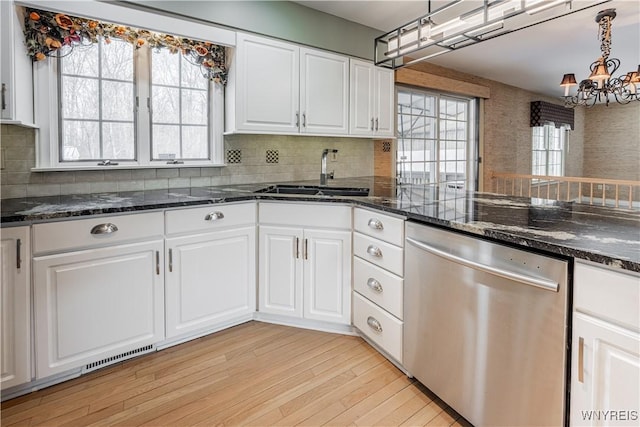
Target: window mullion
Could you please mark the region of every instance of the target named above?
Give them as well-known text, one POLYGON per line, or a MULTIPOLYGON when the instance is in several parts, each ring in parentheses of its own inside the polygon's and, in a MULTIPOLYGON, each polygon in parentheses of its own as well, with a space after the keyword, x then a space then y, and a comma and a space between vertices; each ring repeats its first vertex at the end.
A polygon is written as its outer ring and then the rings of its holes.
POLYGON ((102 51, 103 47, 102 45, 103 41, 99 41, 97 44, 98 50, 98 124, 99 146, 99 158, 104 160, 103 135, 103 92, 102 90, 103 86, 102 82, 103 68, 103 56, 102 51))
POLYGON ((136 85, 136 108, 135 121, 136 119, 137 151, 138 163, 141 165, 148 165, 151 161, 151 117, 152 113, 151 108, 151 79, 150 74, 151 66, 151 62, 150 48, 140 48, 135 51, 134 60, 137 84, 136 85))

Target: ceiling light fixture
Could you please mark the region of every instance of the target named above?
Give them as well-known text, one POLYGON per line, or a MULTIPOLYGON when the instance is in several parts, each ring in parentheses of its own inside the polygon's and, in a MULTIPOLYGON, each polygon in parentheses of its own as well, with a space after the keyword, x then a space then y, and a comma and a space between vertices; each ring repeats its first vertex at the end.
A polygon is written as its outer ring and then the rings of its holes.
POLYGON ((487 40, 610 1, 611 0, 482 0, 482 6, 478 8, 479 0, 454 0, 435 10, 431 9, 432 1, 428 0, 428 14, 418 18, 375 39, 374 56, 376 65, 396 69, 474 44, 487 40), (404 56, 410 56, 406 61, 404 56))
POLYGON ((612 99, 621 104, 626 104, 634 100, 640 101, 638 91, 640 84, 640 64, 637 71, 632 71, 623 76, 617 77, 611 77, 620 67, 620 60, 616 58, 609 58, 612 43, 611 38, 611 32, 612 22, 616 15, 615 9, 607 9, 598 13, 595 19, 599 26, 599 38, 601 42, 601 50, 602 54, 590 67, 591 73, 588 78, 577 84, 574 74, 565 74, 560 85, 565 88, 564 97, 566 106, 573 107, 581 105, 588 107, 604 102, 607 106, 612 99), (577 94, 569 95, 570 87, 578 85, 577 94))

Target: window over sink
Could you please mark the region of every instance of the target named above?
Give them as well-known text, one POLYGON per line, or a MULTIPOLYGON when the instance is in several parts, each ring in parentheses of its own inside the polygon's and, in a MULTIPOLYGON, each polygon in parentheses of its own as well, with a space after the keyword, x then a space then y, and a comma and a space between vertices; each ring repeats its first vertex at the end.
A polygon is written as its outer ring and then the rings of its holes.
MULTIPOLYGON (((34 59, 36 98, 35 106, 40 126, 36 170, 123 168, 181 166, 210 166, 223 164, 223 88, 226 78, 223 47, 211 43, 68 15, 27 8, 26 31, 28 52, 34 59), (42 27, 50 32, 41 37, 42 27)), ((186 24, 176 19, 163 17, 178 25, 186 24)), ((110 4, 98 8, 114 8, 110 4)))

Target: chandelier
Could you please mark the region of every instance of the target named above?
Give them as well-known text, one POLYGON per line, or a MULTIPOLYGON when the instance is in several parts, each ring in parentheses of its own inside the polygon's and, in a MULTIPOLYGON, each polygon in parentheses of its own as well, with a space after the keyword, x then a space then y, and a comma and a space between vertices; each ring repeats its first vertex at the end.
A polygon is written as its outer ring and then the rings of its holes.
POLYGON ((607 106, 612 99, 621 104, 627 104, 633 100, 640 101, 638 90, 640 85, 640 65, 637 71, 630 71, 625 76, 611 77, 620 67, 620 60, 616 58, 609 58, 611 47, 611 32, 612 22, 616 15, 615 9, 607 9, 598 13, 595 20, 599 25, 599 38, 601 42, 600 48, 602 56, 590 65, 591 73, 587 79, 581 81, 578 86, 576 95, 569 95, 570 87, 577 85, 575 74, 565 74, 560 85, 565 88, 564 96, 565 106, 570 107, 583 106, 590 107, 598 103, 604 102, 607 106))

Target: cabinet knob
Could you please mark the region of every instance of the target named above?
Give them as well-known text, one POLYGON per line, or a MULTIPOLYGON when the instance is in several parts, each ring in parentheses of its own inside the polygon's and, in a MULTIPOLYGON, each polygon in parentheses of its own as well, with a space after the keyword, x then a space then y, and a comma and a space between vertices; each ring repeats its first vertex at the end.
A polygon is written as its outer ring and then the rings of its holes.
POLYGON ((382 257, 382 253, 381 249, 373 245, 369 245, 367 249, 367 253, 372 256, 377 257, 382 257))
POLYGON ((91 229, 90 233, 94 235, 111 234, 117 232, 118 228, 115 224, 111 223, 103 223, 105 224, 100 224, 95 226, 91 229))
POLYGON ((223 213, 219 211, 215 211, 207 214, 204 219, 207 221, 213 221, 225 218, 223 213))
POLYGON ((367 286, 374 291, 378 293, 380 293, 384 290, 380 282, 373 278, 369 278, 367 281, 367 286))
POLYGON ((374 318, 375 317, 369 316, 367 319, 367 325, 377 332, 380 333, 384 330, 383 329, 379 321, 374 318))
POLYGON ((383 230, 383 224, 379 219, 375 218, 371 218, 370 220, 369 218, 368 225, 369 227, 378 230, 383 230))

